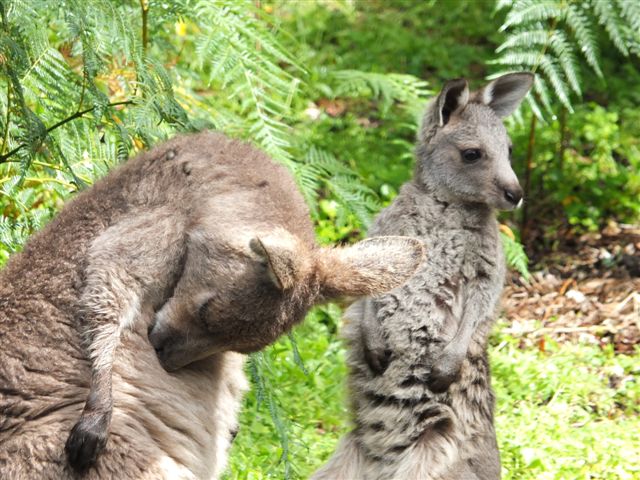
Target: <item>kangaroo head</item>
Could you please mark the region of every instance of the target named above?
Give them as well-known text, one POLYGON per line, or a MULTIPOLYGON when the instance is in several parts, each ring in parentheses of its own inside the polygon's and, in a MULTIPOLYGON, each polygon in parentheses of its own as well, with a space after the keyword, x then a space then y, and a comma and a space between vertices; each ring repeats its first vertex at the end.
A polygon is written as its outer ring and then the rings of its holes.
POLYGON ((511 142, 501 119, 511 114, 518 106, 533 84, 533 74, 523 72, 504 75, 492 81, 476 92, 469 92, 467 81, 463 79, 452 80, 445 84, 441 92, 428 106, 419 135, 417 154, 416 181, 425 186, 443 201, 465 203, 481 203, 497 209, 512 209, 518 207, 524 195, 511 165, 511 142))
POLYGON ((249 238, 236 237, 227 241, 212 238, 192 236, 184 271, 172 296, 156 315, 156 322, 148 335, 165 369, 173 370, 215 353, 228 350, 246 353, 258 350, 271 343, 305 317, 309 309, 316 304, 340 297, 354 297, 383 293, 404 283, 420 265, 423 257, 423 247, 420 241, 406 237, 379 237, 362 241, 352 246, 340 248, 320 248, 308 245, 284 229, 278 229, 249 238))

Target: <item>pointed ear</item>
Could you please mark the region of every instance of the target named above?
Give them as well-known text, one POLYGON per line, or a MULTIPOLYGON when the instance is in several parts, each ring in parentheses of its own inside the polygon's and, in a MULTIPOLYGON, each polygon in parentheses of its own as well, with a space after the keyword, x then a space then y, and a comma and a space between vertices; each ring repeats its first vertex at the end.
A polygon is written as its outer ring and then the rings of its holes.
POLYGON ((284 230, 279 230, 272 233, 251 239, 249 245, 251 249, 267 266, 269 277, 278 289, 285 290, 292 288, 298 280, 304 277, 310 268, 312 259, 306 247, 294 236, 284 230))
POLYGON ((448 123, 452 114, 463 109, 467 105, 469 98, 468 82, 464 79, 455 79, 447 82, 438 96, 436 102, 436 118, 439 126, 441 127, 448 123))
POLYGON ((326 299, 349 296, 353 297, 380 294, 388 291, 401 285, 412 276, 424 259, 424 250, 422 242, 413 237, 376 237, 362 241, 352 246, 333 249, 322 248, 317 253, 317 265, 320 272, 322 297, 326 299))
POLYGON ((513 113, 520 104, 532 86, 534 79, 534 74, 527 72, 519 72, 504 75, 492 81, 483 88, 479 93, 478 97, 481 102, 492 108, 499 117, 503 118, 513 113))

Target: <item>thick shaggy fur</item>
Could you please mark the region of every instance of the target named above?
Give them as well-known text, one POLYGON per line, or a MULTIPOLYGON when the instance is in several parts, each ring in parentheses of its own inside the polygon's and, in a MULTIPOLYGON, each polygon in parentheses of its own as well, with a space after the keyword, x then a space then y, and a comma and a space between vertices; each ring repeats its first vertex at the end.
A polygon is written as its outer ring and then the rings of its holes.
POLYGON ((404 286, 380 297, 361 300, 348 310, 345 334, 349 342, 350 390, 356 428, 344 439, 329 462, 312 477, 316 480, 493 480, 500 477, 500 463, 493 422, 494 397, 490 384, 486 343, 504 280, 505 266, 494 211, 498 208, 514 208, 521 198, 521 191, 509 162, 509 139, 499 117, 512 112, 531 85, 531 75, 519 74, 500 77, 479 92, 470 95, 465 80, 451 81, 427 110, 418 143, 415 179, 404 186, 395 201, 379 215, 369 234, 373 236, 394 233, 418 238, 423 242, 429 259, 404 286), (477 159, 467 153, 470 148, 483 154, 477 159))
POLYGON ((0 471, 4 479, 112 478, 117 479, 217 479, 225 464, 242 393, 246 388, 242 353, 262 348, 299 321, 314 303, 339 295, 366 295, 395 288, 413 273, 422 259, 422 245, 411 239, 378 239, 342 249, 318 249, 307 209, 289 173, 256 149, 213 132, 176 138, 127 162, 75 199, 0 272, 0 471))

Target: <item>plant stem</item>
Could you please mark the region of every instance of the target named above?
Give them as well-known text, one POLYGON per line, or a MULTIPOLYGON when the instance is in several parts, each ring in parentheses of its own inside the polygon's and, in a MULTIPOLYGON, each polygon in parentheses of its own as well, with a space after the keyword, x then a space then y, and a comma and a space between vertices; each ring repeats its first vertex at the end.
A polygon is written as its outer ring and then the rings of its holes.
MULTIPOLYGON (((47 134, 71 121, 81 117, 88 113, 92 112, 96 108, 92 107, 81 111, 79 111, 49 127, 45 130, 47 134)), ((5 163, 7 159, 15 154, 22 149, 28 146, 28 143, 23 143, 6 154, 0 156, 0 163, 5 163)), ((126 105, 134 103, 132 100, 127 100, 128 101, 115 102, 107 104, 107 107, 112 107, 122 105, 126 105)))
POLYGON ((4 152, 7 145, 8 140, 9 124, 10 120, 11 104, 11 81, 7 77, 7 108, 5 124, 5 130, 3 138, 2 146, 0 148, 0 155, 4 152))
POLYGON ((564 160, 565 152, 567 147, 568 141, 567 116, 567 111, 566 107, 562 106, 560 112, 559 121, 560 139, 558 155, 558 164, 561 175, 563 172, 564 160))
POLYGON ((148 42, 148 18, 149 6, 146 2, 146 0, 140 0, 140 4, 142 17, 142 42, 143 52, 146 57, 148 42))
POLYGON ((525 175, 524 196, 526 200, 523 205, 520 229, 521 239, 522 244, 526 246, 528 239, 528 233, 527 229, 528 225, 528 209, 531 180, 531 175, 535 142, 535 130, 537 123, 537 118, 535 114, 532 114, 531 119, 528 146, 527 151, 525 175))

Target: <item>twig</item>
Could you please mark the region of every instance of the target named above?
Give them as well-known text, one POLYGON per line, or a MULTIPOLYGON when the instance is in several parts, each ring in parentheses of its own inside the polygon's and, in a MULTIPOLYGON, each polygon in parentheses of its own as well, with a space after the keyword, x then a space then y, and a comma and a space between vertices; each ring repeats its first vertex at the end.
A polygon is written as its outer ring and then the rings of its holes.
POLYGON ((9 127, 11 107, 11 80, 7 78, 7 108, 5 126, 5 130, 3 138, 2 146, 0 148, 0 155, 4 152, 6 145, 7 147, 9 127))
MULTIPOLYGON (((79 111, 49 127, 45 130, 47 134, 56 129, 64 125, 69 122, 81 117, 88 113, 92 112, 96 107, 91 107, 91 108, 79 111)), ((12 156, 25 147, 30 145, 26 143, 23 143, 12 150, 6 154, 0 156, 0 163, 5 163, 8 158, 12 156)), ((126 105, 134 103, 131 99, 126 101, 116 102, 110 103, 105 106, 112 107, 122 105, 126 105)))
POLYGON ((530 336, 537 337, 549 333, 556 333, 561 334, 585 332, 589 333, 608 332, 615 334, 622 330, 602 325, 592 325, 590 326, 568 327, 544 327, 533 329, 525 330, 514 328, 503 329, 502 332, 515 336, 530 336))
MULTIPOLYGON (((532 114, 530 128, 526 162, 524 193, 525 199, 528 199, 530 191, 531 175, 535 142, 535 130, 537 122, 537 118, 535 114, 532 114)), ((528 240, 528 206, 529 202, 525 201, 522 210, 522 217, 520 229, 522 245, 527 246, 528 240)))
POLYGON ((146 2, 146 0, 140 0, 140 4, 142 16, 142 40, 143 52, 146 56, 148 41, 148 18, 149 6, 146 2))

